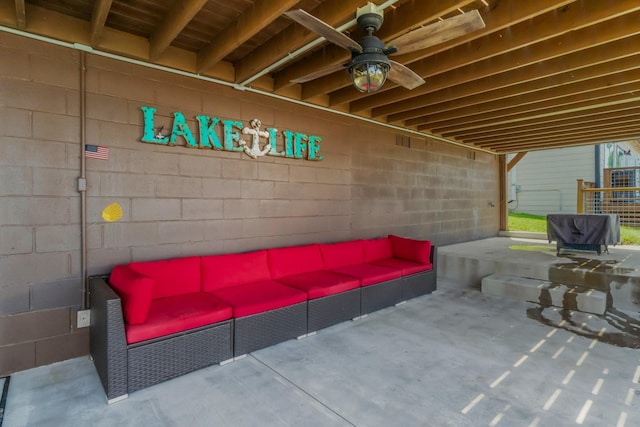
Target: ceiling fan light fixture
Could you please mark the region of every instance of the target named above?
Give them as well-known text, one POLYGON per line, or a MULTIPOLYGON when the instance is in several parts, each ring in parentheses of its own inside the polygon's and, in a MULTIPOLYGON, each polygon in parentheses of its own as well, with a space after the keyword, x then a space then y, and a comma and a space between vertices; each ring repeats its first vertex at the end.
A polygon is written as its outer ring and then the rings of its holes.
POLYGON ((371 93, 376 91, 384 85, 390 68, 389 64, 382 61, 361 61, 351 66, 349 70, 354 87, 359 91, 365 93, 371 93))

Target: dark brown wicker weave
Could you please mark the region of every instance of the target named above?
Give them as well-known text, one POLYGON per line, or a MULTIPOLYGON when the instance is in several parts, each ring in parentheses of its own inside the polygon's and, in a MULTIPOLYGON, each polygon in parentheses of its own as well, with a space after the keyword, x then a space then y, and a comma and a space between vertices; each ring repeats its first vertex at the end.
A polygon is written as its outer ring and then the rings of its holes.
POLYGON ((421 295, 428 294, 436 290, 437 276, 437 247, 433 245, 430 256, 430 260, 433 266, 431 270, 409 276, 403 277, 402 292, 403 300, 407 300, 421 295))
POLYGON ((361 290, 358 288, 350 291, 311 300, 308 301, 308 332, 311 333, 347 320, 350 320, 360 316, 360 310, 361 290))
POLYGON ((403 281, 402 277, 397 279, 391 280, 372 285, 362 287, 361 315, 364 315, 396 304, 403 301, 403 289, 402 291, 403 281))
POLYGON ((307 301, 282 308, 235 319, 234 348, 234 356, 237 357, 284 341, 302 336, 307 333, 307 301))
POLYGON ((224 361, 232 357, 233 320, 231 320, 127 346, 124 331, 124 321, 119 297, 107 284, 104 277, 91 277, 90 282, 91 313, 90 350, 96 367, 109 401, 117 400, 132 392, 198 369, 224 361))
POLYGON ((106 394, 107 400, 112 401, 126 396, 128 392, 127 375, 127 349, 123 319, 122 310, 119 296, 107 285, 104 277, 90 277, 90 301, 91 313, 90 342, 90 352, 106 394))

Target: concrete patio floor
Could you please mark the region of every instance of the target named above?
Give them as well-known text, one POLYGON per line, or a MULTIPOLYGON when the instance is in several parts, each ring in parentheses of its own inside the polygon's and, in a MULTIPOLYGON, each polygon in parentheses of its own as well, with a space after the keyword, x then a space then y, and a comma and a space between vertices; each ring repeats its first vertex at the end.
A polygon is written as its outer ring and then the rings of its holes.
POLYGON ((360 426, 599 426, 631 427, 640 425, 640 336, 638 318, 616 310, 603 316, 540 307, 536 304, 487 296, 459 281, 439 279, 437 291, 355 321, 334 326, 305 339, 290 341, 262 350, 225 366, 213 366, 135 393, 122 402, 107 406, 99 379, 89 358, 81 358, 14 374, 11 378, 3 426, 360 426), (624 336, 619 342, 612 338, 624 336))

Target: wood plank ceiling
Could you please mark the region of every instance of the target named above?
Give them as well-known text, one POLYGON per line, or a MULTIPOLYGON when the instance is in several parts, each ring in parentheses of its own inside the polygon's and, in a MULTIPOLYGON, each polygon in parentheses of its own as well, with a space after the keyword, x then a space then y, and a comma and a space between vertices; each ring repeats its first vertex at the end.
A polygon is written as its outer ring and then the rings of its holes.
POLYGON ((290 82, 324 66, 344 63, 350 58, 347 50, 322 42, 301 50, 319 37, 282 15, 287 10, 300 7, 335 27, 347 24, 347 34, 356 39, 362 34, 355 24, 355 10, 367 2, 359 0, 0 0, 0 27, 90 47, 96 50, 221 80, 363 117, 500 154, 622 140, 640 140, 640 4, 639 0, 399 0, 385 10, 384 24, 377 35, 386 41, 412 29, 477 8, 487 27, 468 35, 415 52, 394 57, 425 79, 427 83, 410 91, 387 81, 382 89, 372 94, 361 94, 352 87, 345 69, 299 85, 290 82))

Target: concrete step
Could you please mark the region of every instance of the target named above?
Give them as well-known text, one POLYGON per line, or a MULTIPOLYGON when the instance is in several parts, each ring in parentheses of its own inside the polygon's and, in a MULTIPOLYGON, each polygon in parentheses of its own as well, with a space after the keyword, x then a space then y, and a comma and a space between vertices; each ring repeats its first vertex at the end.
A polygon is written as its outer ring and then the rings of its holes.
POLYGON ((605 314, 607 307, 607 294, 602 291, 575 286, 570 286, 537 279, 532 279, 499 273, 495 273, 483 278, 481 282, 481 291, 488 295, 508 297, 524 301, 532 302, 547 306, 551 306, 595 314, 605 314))

